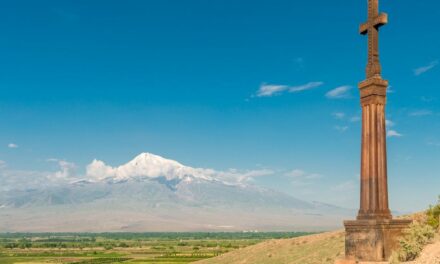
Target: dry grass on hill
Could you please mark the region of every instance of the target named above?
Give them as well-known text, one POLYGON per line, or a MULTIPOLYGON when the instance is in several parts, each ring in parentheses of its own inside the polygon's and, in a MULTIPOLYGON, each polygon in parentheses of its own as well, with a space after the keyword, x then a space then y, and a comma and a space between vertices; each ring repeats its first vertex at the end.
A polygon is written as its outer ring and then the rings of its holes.
POLYGON ((215 258, 203 260, 195 263, 202 264, 222 264, 226 263, 231 264, 282 264, 286 263, 293 264, 333 264, 336 258, 344 254, 344 233, 340 231, 331 232, 289 239, 272 240, 266 241, 256 245, 233 251, 215 258))
MULTIPOLYGON (((326 264, 333 264, 335 260, 344 255, 344 231, 331 232, 289 239, 271 240, 224 254, 218 257, 203 260, 195 263, 202 264, 222 264, 226 263, 231 264, 326 264)), ((412 262, 405 262, 405 264, 440 264, 440 234, 438 234, 432 243, 426 246, 418 259, 412 262)), ((399 218, 411 218, 416 221, 421 221, 426 217, 425 212, 402 217, 399 218)))

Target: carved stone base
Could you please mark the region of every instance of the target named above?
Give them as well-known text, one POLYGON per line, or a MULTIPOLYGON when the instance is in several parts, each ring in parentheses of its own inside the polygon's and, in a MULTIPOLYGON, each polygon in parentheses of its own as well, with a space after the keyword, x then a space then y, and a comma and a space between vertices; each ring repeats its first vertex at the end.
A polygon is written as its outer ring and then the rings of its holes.
POLYGON ((407 228, 412 221, 399 219, 389 220, 383 219, 385 220, 363 220, 345 221, 344 223, 346 232, 345 245, 345 255, 347 259, 353 259, 361 261, 384 261, 388 260, 394 250, 398 249, 398 240, 401 236, 403 230, 407 228))

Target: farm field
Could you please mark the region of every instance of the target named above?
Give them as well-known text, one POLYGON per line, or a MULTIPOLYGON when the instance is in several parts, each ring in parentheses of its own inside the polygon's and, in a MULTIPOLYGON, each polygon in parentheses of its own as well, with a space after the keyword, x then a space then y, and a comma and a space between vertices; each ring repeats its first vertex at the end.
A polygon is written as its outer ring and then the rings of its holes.
POLYGON ((24 264, 59 263, 92 264, 131 263, 158 263, 162 264, 181 263, 189 263, 218 256, 231 251, 253 245, 266 240, 297 237, 309 234, 300 232, 265 233, 249 232, 241 232, 239 233, 95 233, 34 233, 30 234, 22 233, 8 233, 0 234, 0 264, 7 264, 19 263, 24 264))

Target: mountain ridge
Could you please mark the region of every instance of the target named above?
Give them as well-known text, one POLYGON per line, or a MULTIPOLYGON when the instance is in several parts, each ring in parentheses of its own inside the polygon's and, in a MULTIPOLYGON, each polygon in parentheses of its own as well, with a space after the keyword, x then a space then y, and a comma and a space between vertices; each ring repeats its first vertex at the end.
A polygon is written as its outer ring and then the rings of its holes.
POLYGON ((176 161, 166 159, 150 153, 142 153, 129 162, 118 167, 112 167, 97 159, 89 165, 84 179, 78 179, 35 188, 0 192, 0 229, 11 231, 48 231, 52 230, 79 231, 163 231, 226 230, 236 231, 247 230, 294 230, 327 229, 338 227, 345 216, 351 215, 353 211, 322 203, 304 201, 286 194, 232 179, 237 176, 236 172, 228 173, 211 170, 188 167, 176 161))

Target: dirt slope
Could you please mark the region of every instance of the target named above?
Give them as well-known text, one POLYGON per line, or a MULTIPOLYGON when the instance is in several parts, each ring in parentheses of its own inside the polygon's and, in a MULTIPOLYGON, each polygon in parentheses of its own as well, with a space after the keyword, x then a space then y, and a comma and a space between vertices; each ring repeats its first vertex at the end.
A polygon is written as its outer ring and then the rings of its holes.
POLYGON ((201 261, 194 263, 201 264, 222 264, 226 263, 231 264, 269 264, 283 264, 287 263, 292 264, 333 264, 336 258, 344 253, 344 233, 341 231, 332 232, 290 239, 272 240, 266 241, 259 244, 227 253, 218 257, 201 261))
POLYGON ((412 262, 408 262, 405 264, 440 264, 440 239, 438 236, 434 242, 434 243, 427 245, 424 249, 420 256, 416 261, 412 262))
MULTIPOLYGON (((256 245, 247 247, 239 250, 233 251, 215 258, 208 259, 194 263, 201 264, 222 264, 226 263, 231 264, 303 264, 333 264, 335 260, 344 254, 344 231, 336 231, 334 232, 324 233, 320 234, 290 239, 272 240, 266 241, 256 245)), ((420 257, 416 261, 401 263, 404 264, 440 264, 440 236, 437 236, 433 243, 429 244, 423 251, 420 257)))

